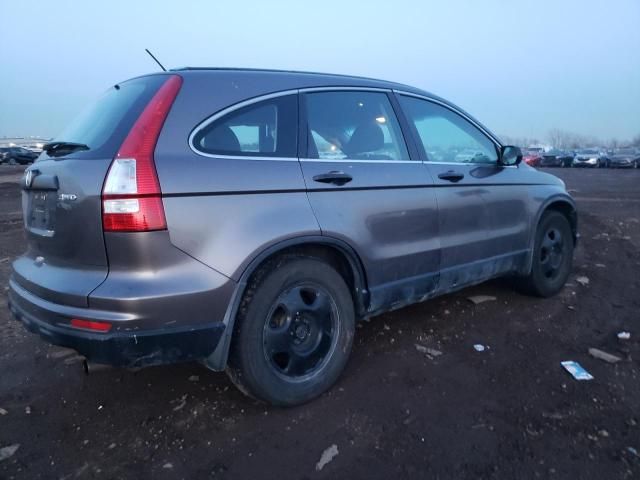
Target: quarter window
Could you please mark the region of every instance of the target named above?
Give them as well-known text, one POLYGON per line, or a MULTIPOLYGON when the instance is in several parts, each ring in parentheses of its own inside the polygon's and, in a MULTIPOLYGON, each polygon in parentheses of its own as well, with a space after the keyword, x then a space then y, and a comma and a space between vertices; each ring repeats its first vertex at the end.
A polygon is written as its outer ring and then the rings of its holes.
POLYGON ((494 143, 474 125, 453 111, 435 103, 413 97, 400 96, 400 102, 410 122, 414 124, 423 146, 428 160, 434 162, 461 163, 481 163, 492 164, 497 162, 497 151, 494 143))
POLYGON ((194 148, 204 153, 235 156, 288 157, 297 157, 297 95, 293 94, 266 100, 237 109, 207 125, 196 133, 193 139, 194 148))
POLYGON ((337 91, 335 92, 321 92, 305 94, 308 125, 308 158, 337 160, 404 160, 409 158, 399 125, 386 93, 363 91, 337 91))

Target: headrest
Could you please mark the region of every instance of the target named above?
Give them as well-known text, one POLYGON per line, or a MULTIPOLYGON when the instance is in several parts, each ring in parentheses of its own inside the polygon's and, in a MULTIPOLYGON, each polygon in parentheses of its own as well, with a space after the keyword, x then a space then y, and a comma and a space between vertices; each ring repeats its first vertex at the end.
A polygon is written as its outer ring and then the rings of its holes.
POLYGON ((215 128, 206 135, 203 139, 203 147, 210 149, 208 150, 231 152, 240 152, 241 150, 240 144, 238 139, 234 132, 227 125, 222 125, 215 128))
POLYGON ((343 150, 348 155, 352 155, 380 150, 384 147, 384 135, 380 126, 372 122, 367 122, 356 127, 348 143, 343 150))

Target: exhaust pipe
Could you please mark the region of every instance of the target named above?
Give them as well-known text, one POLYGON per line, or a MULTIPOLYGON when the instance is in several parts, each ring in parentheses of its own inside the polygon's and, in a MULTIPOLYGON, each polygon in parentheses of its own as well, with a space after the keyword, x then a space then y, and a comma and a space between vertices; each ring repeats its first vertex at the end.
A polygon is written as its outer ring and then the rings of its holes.
POLYGON ((95 373, 101 371, 109 370, 113 368, 112 366, 105 364, 101 364, 91 363, 84 359, 83 362, 83 369, 85 374, 88 375, 91 373, 95 373))

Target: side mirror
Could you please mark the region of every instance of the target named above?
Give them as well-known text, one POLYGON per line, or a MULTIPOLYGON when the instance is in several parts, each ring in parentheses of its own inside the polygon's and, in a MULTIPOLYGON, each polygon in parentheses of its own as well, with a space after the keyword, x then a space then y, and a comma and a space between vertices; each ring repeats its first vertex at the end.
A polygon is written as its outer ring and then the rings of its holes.
POLYGON ((511 166, 518 165, 522 160, 523 156, 522 152, 520 148, 515 146, 502 146, 500 152, 500 156, 498 160, 498 164, 504 166, 511 166))

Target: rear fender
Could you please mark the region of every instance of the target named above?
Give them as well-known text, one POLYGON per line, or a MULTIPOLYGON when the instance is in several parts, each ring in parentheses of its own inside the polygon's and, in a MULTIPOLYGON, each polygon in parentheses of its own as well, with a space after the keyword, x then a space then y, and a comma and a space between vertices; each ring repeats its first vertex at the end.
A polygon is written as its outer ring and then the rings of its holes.
POLYGON ((335 238, 324 236, 300 236, 280 242, 265 249, 251 261, 240 277, 230 301, 223 320, 225 327, 224 333, 213 353, 204 360, 204 364, 209 368, 215 371, 221 371, 226 368, 235 322, 240 304, 251 276, 266 259, 278 253, 294 247, 303 247, 307 245, 324 245, 335 248, 342 252, 349 262, 354 276, 354 292, 357 315, 364 315, 368 306, 369 296, 364 268, 360 259, 355 250, 349 245, 343 241, 335 238))

